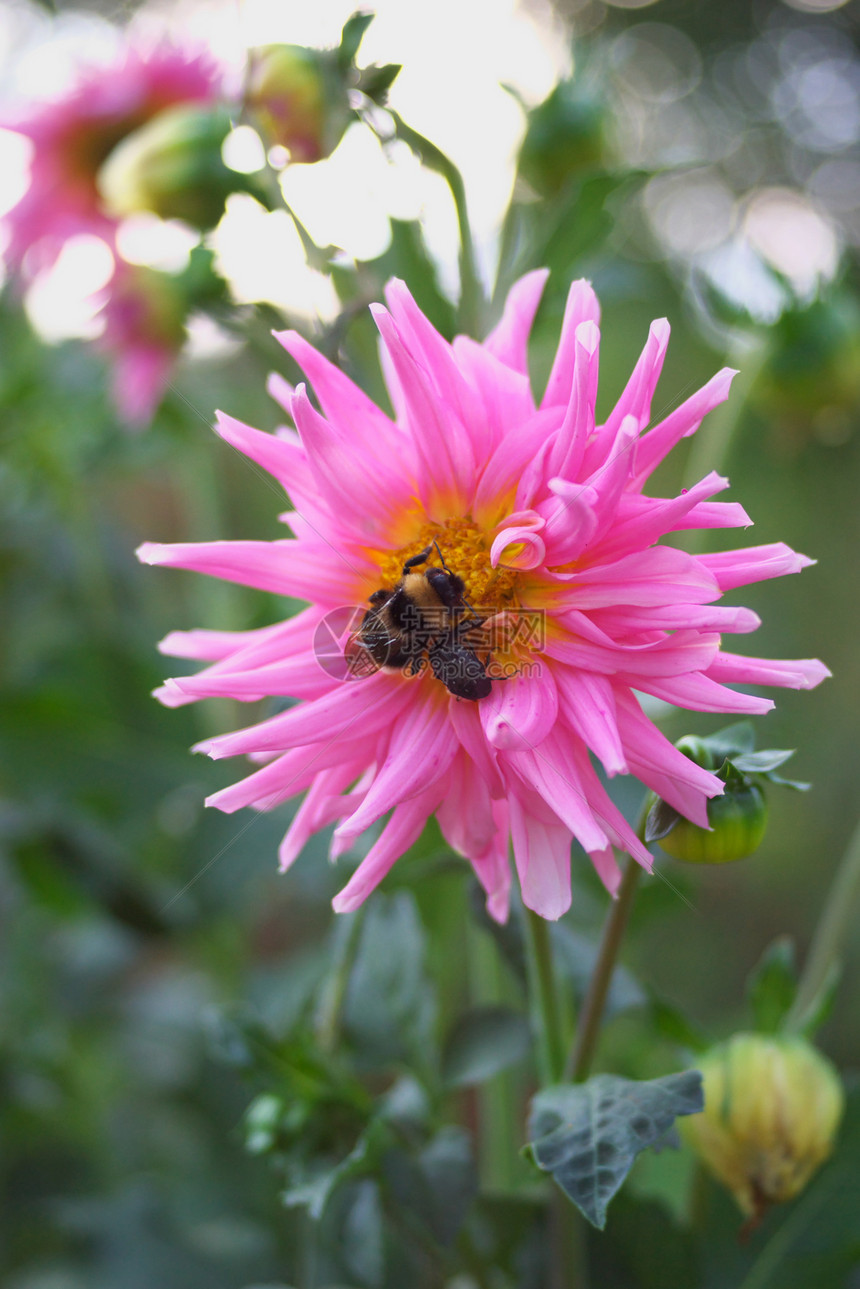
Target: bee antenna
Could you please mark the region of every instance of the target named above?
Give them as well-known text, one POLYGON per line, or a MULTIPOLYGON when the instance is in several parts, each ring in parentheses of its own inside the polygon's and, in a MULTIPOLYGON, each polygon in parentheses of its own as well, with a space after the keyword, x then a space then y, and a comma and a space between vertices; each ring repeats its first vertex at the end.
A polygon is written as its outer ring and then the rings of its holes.
POLYGON ((443 570, 452 575, 452 570, 448 567, 440 548, 437 539, 434 539, 432 543, 436 550, 440 560, 443 570))

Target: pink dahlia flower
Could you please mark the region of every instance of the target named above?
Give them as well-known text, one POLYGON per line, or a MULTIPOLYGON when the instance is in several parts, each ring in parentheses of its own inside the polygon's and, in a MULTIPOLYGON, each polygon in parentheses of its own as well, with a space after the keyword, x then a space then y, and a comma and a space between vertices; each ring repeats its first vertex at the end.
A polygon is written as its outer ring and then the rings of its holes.
POLYGON ((112 277, 105 290, 105 299, 100 313, 106 328, 98 343, 99 347, 109 358, 112 368, 111 390, 114 403, 122 419, 132 428, 148 425, 163 396, 177 357, 185 341, 185 300, 174 278, 170 275, 119 260, 112 277))
POLYGON ((34 147, 29 188, 5 218, 11 235, 6 257, 17 271, 28 251, 33 250, 26 266, 30 273, 52 263, 67 238, 82 233, 95 234, 112 243, 116 221, 104 210, 96 183, 99 169, 115 146, 126 136, 166 108, 179 103, 216 100, 222 73, 206 55, 194 55, 163 43, 148 52, 128 48, 111 67, 92 66, 82 71, 76 87, 59 99, 2 120, 0 124, 29 138, 34 147))
POLYGON ((665 319, 655 322, 626 388, 603 426, 595 424, 599 308, 590 284, 577 281, 570 290, 559 347, 541 403, 535 405, 527 372, 527 339, 546 275, 535 271, 514 285, 500 323, 483 344, 459 336, 451 345, 434 330, 400 281, 387 287, 387 308, 375 307, 395 421, 295 332, 278 337, 307 373, 323 411, 317 411, 303 385, 292 391, 276 377, 273 387, 297 427, 272 436, 221 415, 217 431, 287 488, 295 509, 285 515, 292 539, 141 546, 142 561, 192 569, 311 602, 293 619, 250 632, 172 632, 160 646, 166 654, 211 662, 199 675, 167 681, 158 696, 170 706, 217 694, 244 700, 286 695, 302 702, 251 727, 198 745, 214 758, 248 754, 259 768, 208 801, 228 813, 247 806, 266 811, 299 792, 307 793, 281 846, 282 867, 290 865, 312 833, 335 822, 332 856, 337 858, 368 828, 388 816, 371 848, 335 901, 337 911, 354 910, 414 841, 434 812, 447 841, 473 864, 497 920, 507 916, 512 851, 525 904, 547 918, 557 918, 570 906, 570 842, 576 837, 611 893, 620 881, 613 848, 628 852, 647 869, 652 857, 606 792, 593 761, 610 776, 632 773, 693 822, 707 826, 706 804, 724 785, 675 749, 644 712, 637 694, 649 694, 691 710, 765 713, 772 701, 729 688, 736 683, 812 687, 829 673, 819 661, 771 661, 722 651, 722 634, 751 632, 760 624, 753 611, 716 604, 725 590, 799 570, 811 562, 780 543, 697 557, 657 541, 678 530, 746 526, 750 521, 740 505, 710 500, 728 486, 715 472, 675 498, 647 497, 642 490, 657 465, 727 394, 733 372, 726 369, 650 429, 651 403, 670 333, 665 319), (422 568, 448 569, 465 583, 464 598, 493 634, 473 651, 491 682, 484 698, 457 697, 431 667, 386 669, 357 677, 334 667, 321 642, 333 611, 392 595, 406 562, 431 546, 422 568))

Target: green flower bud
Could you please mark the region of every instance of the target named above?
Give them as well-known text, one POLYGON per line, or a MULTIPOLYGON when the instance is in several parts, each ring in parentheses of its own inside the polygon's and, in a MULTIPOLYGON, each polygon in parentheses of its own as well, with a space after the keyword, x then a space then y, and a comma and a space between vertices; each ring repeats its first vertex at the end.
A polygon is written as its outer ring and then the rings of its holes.
POLYGON ((713 1049, 698 1062, 704 1079, 705 1109, 701 1113, 678 1120, 681 1133, 714 1176, 731 1192, 743 1213, 751 1219, 758 1219, 771 1204, 788 1201, 800 1193, 823 1161, 830 1155, 844 1106, 844 1094, 839 1076, 833 1065, 801 1037, 740 1033, 713 1049))
POLYGON ((724 795, 709 800, 707 807, 710 830, 699 827, 680 815, 670 829, 659 841, 661 848, 674 858, 691 863, 716 864, 735 861, 747 857, 758 848, 766 832, 768 809, 763 790, 758 784, 746 780, 735 784, 727 783, 724 795))
POLYGON ((292 162, 312 163, 329 156, 339 142, 351 117, 345 80, 334 52, 318 50, 279 43, 250 51, 244 102, 247 110, 269 146, 277 144, 287 148, 292 162))
POLYGON ((201 230, 213 228, 222 216, 226 198, 231 192, 248 188, 248 178, 229 169, 222 159, 222 145, 232 126, 229 114, 222 108, 197 105, 180 105, 164 111, 127 137, 111 152, 98 174, 98 186, 109 211, 117 217, 148 210, 165 219, 178 218, 201 230))

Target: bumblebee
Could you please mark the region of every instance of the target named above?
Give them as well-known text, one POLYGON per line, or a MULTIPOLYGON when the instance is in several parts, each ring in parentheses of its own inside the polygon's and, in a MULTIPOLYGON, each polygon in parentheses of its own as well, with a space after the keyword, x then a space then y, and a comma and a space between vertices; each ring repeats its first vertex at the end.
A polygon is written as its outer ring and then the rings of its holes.
POLYGON ((368 675, 384 667, 396 668, 416 674, 424 664, 425 654, 434 675, 457 698, 478 700, 490 694, 492 683, 482 662, 467 641, 468 633, 479 628, 484 620, 476 616, 464 597, 465 585, 462 579, 447 567, 437 544, 433 543, 404 563, 400 580, 392 590, 379 589, 368 598, 372 607, 365 613, 358 631, 347 640, 345 655, 352 676, 368 675), (442 566, 416 571, 430 559, 434 545, 442 566))

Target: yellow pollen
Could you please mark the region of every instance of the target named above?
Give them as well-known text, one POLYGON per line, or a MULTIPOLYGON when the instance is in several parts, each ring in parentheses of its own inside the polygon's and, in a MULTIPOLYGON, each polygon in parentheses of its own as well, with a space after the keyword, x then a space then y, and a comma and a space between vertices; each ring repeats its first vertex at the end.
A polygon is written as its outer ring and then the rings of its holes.
MULTIPOLYGON (((465 598, 483 616, 515 607, 517 603, 516 585, 518 576, 516 570, 490 566, 491 537, 469 518, 451 518, 442 524, 424 523, 414 540, 402 548, 383 557, 380 561, 382 588, 393 588, 400 579, 405 562, 436 541, 448 568, 462 579, 465 585, 465 598)), ((428 567, 441 567, 439 556, 435 548, 428 557, 427 564, 415 568, 417 573, 428 567)))

